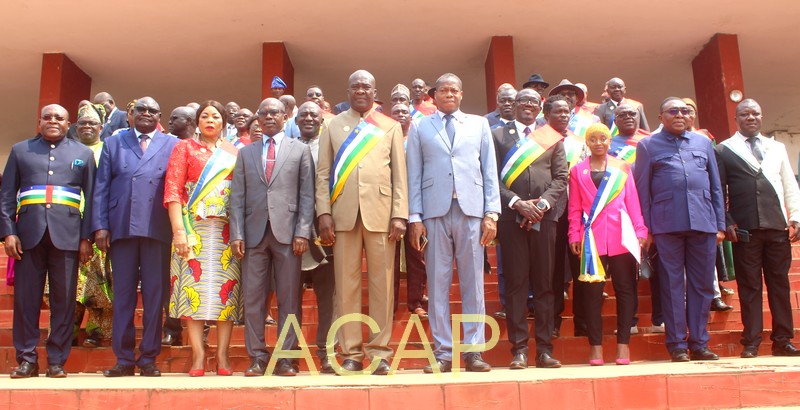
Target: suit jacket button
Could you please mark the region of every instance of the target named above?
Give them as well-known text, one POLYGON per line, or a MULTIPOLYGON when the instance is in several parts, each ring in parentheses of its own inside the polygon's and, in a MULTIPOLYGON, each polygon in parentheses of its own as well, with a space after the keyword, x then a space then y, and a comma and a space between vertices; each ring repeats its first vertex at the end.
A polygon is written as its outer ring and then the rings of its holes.
POLYGON ((133 176, 132 181, 136 181, 137 179, 138 178, 134 177, 133 176))
POLYGON ((54 161, 56 159, 52 156, 50 157, 49 158, 50 161, 54 161))
POLYGON ((51 170, 49 171, 48 172, 49 175, 53 175, 55 173, 51 170))
POLYGON ((46 208, 49 209, 51 208, 51 204, 46 204, 46 208))

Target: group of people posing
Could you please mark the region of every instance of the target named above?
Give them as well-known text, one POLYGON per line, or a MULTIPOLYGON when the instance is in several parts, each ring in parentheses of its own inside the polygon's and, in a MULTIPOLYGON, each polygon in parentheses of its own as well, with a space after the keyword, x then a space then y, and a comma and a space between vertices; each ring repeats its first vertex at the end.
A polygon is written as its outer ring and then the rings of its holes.
MULTIPOLYGON (((390 374, 393 351, 390 344, 400 270, 408 272, 408 311, 429 319, 435 358, 423 372, 449 372, 453 365, 453 334, 463 330, 451 328, 450 291, 457 266, 462 314, 484 316, 485 247, 496 244, 512 369, 528 368, 529 312, 534 312, 535 367, 558 368, 551 341, 559 336, 565 274, 572 278, 576 334, 589 337, 591 365, 603 365, 601 308, 606 280, 612 279, 617 306, 617 365, 630 364, 629 338, 636 319, 639 265, 651 265, 654 299, 660 299, 667 348, 673 361, 718 359, 708 348, 707 322, 717 286, 715 265, 722 240, 730 240, 742 308, 742 357, 757 357, 762 331, 762 276, 767 285, 772 319, 772 354, 795 356, 788 275, 791 258, 790 242, 800 238, 800 193, 783 144, 760 134, 762 110, 752 98, 740 102, 735 115, 740 131, 716 145, 709 133, 694 129, 695 104, 670 96, 659 107, 660 128, 650 134, 641 104, 625 97, 625 83, 615 77, 606 84, 607 102, 588 103, 585 89, 565 80, 545 94, 550 85, 536 74, 518 90, 506 83, 497 90, 498 110, 483 117, 461 112, 462 82, 454 73, 443 74, 430 90, 421 79, 392 88, 390 103, 377 102, 376 80, 368 71, 358 70, 348 78, 348 101, 330 108, 318 86, 309 87, 305 102, 298 107, 281 79, 273 80, 273 98, 263 99, 256 112, 211 100, 174 109, 169 120, 170 135, 162 132, 160 105, 151 97, 138 98, 122 112, 107 92, 81 104, 72 129, 67 109, 55 104, 42 108, 38 135, 12 146, 0 191, 0 232, 15 273, 13 338, 18 365, 11 378, 38 376, 39 310, 47 281, 52 326, 46 344, 48 377, 67 377, 64 367, 85 308, 89 311, 88 345, 110 338, 117 362, 104 376, 159 376, 162 319, 185 321, 193 354, 189 376, 205 375, 205 323, 216 322, 218 375, 233 375, 228 353, 234 323, 243 321, 250 364, 244 376, 264 376, 271 359, 264 336, 270 293, 276 294, 282 350, 299 349, 294 323, 301 323, 303 283, 310 283, 317 297, 319 324, 315 341, 323 373, 362 373, 366 357, 372 375, 390 374), (337 329, 338 354, 333 355, 328 335, 333 319, 362 311, 362 257, 365 253, 371 334, 365 342, 360 321, 345 322, 337 329), (135 310, 141 293, 143 331, 136 356, 135 310)), ((484 321, 464 322, 462 344, 484 344, 484 321)), ((465 370, 483 372, 492 370, 477 351, 463 354, 465 370)), ((299 363, 283 357, 272 364, 276 375, 295 376, 299 363)))

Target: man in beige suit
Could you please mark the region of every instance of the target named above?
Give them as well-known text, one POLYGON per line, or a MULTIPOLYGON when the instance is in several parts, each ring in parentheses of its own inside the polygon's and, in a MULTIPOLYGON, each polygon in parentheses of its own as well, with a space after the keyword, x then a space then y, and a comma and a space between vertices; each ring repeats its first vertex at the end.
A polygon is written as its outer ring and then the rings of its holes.
POLYGON ((369 293, 369 315, 377 324, 381 331, 374 333, 363 349, 361 322, 351 321, 341 326, 339 335, 343 369, 347 371, 363 371, 362 361, 366 353, 373 365, 373 374, 384 375, 390 371, 389 361, 393 352, 389 346, 393 311, 393 260, 396 241, 403 239, 408 213, 407 180, 402 131, 399 123, 375 110, 375 79, 368 71, 359 70, 350 75, 347 92, 351 108, 329 121, 320 136, 318 165, 316 181, 316 208, 319 219, 320 239, 323 245, 333 245, 336 298, 341 316, 361 312, 362 248, 366 251, 369 293))

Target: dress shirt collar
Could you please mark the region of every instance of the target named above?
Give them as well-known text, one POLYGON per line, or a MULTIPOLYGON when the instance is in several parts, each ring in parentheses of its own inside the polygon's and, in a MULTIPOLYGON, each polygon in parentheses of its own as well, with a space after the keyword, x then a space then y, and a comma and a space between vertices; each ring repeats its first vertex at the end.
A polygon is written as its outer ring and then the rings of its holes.
MULTIPOLYGON (((452 113, 453 117, 460 122, 464 116, 463 112, 461 112, 459 108, 458 110, 452 113)), ((436 112, 443 124, 446 122, 444 118, 446 114, 442 112, 437 110, 436 112)))
POLYGON ((535 121, 533 124, 532 124, 528 126, 516 120, 513 123, 518 133, 520 139, 525 135, 524 131, 527 126, 530 130, 532 135, 533 131, 535 131, 536 127, 535 121))
POLYGON ((138 140, 139 139, 141 142, 141 136, 143 135, 147 135, 151 142, 155 134, 156 130, 153 130, 152 132, 145 134, 142 133, 138 130, 134 128, 135 134, 138 140))
MULTIPOLYGON (((282 131, 272 137, 273 140, 276 148, 280 145, 285 135, 282 131)), ((267 142, 270 137, 266 136, 268 135, 263 135, 262 138, 264 151, 266 152, 266 150, 268 146, 267 142)))
POLYGON ((107 124, 111 122, 111 119, 114 113, 120 110, 115 106, 110 113, 109 112, 106 121, 107 124))
MULTIPOLYGON (((748 137, 745 136, 738 131, 734 135, 740 137, 743 141, 747 143, 748 137)), ((762 139, 760 138, 764 138, 764 136, 759 132, 756 136, 759 141, 762 139)))
POLYGON ((625 98, 623 97, 620 101, 619 103, 618 103, 612 99, 609 99, 609 101, 614 107, 615 108, 619 106, 620 105, 625 103, 625 98))

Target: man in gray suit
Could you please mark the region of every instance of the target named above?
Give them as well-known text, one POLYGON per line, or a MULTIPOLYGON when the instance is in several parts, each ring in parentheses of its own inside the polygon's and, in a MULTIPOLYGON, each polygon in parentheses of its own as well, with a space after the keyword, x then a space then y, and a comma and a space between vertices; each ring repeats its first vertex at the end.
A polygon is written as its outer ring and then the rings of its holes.
MULTIPOLYGON (((239 152, 233 175, 230 202, 230 233, 232 250, 236 257, 242 259, 245 318, 245 344, 252 362, 244 376, 259 376, 265 373, 270 356, 265 343, 264 324, 270 273, 274 274, 279 314, 279 335, 285 326, 288 315, 292 314, 301 322, 301 255, 308 249, 314 212, 314 178, 312 158, 308 146, 297 140, 286 138, 282 131, 287 117, 284 106, 278 99, 268 98, 261 103, 257 115, 263 134, 263 142, 250 144, 239 152)), ((279 359, 274 374, 282 376, 295 376, 299 369, 288 359, 279 359)), ((286 350, 297 349, 298 339, 295 332, 289 331, 282 347, 286 350)))
MULTIPOLYGON (((429 295, 429 315, 438 369, 443 372, 450 371, 452 366, 452 331, 450 323, 449 292, 452 281, 454 256, 458 267, 463 313, 484 315, 485 311, 483 288, 483 247, 489 244, 496 236, 496 221, 501 210, 494 147, 489 125, 485 118, 461 113, 462 81, 455 75, 447 72, 437 80, 435 97, 438 108, 436 113, 413 123, 409 132, 407 150, 407 161, 409 188, 409 221, 411 225, 411 245, 420 250, 420 238, 425 235, 430 241, 425 250, 429 295)), ((485 341, 483 322, 469 322, 464 324, 464 344, 479 344, 485 341)), ((482 360, 480 353, 471 353, 464 356, 467 371, 488 371, 492 368, 482 360)), ((433 368, 426 365, 425 373, 433 373, 433 368)))

